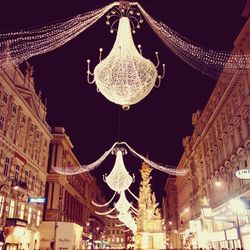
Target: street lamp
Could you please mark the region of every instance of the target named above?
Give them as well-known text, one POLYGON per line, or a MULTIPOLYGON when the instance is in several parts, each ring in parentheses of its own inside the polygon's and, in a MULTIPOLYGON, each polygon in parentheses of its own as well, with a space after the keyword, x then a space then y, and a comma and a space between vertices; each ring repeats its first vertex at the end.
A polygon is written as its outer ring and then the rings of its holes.
POLYGON ((243 247, 242 240, 241 232, 240 231, 239 214, 240 213, 245 211, 245 209, 244 205, 240 199, 236 198, 235 198, 229 201, 229 208, 233 211, 235 212, 236 220, 236 224, 238 237, 240 241, 240 246, 243 247))

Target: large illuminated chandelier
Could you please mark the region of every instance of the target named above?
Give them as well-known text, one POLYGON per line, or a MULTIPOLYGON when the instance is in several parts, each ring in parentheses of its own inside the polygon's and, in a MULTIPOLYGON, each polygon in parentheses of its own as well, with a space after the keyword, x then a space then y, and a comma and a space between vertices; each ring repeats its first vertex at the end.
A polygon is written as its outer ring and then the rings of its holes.
POLYGON ((133 40, 132 33, 135 33, 135 29, 140 27, 142 21, 141 14, 129 5, 126 8, 121 7, 113 9, 110 14, 107 15, 107 23, 111 28, 110 30, 112 34, 115 29, 114 27, 118 18, 119 22, 116 39, 112 49, 109 54, 105 59, 101 60, 103 49, 100 49, 100 62, 95 68, 92 74, 90 70, 90 60, 87 60, 88 66, 87 75, 87 79, 89 83, 95 82, 98 90, 110 101, 120 105, 126 110, 129 109, 130 105, 137 103, 147 96, 155 85, 157 77, 159 81, 158 86, 165 74, 165 66, 163 63, 163 74, 159 76, 157 69, 160 63, 159 62, 158 52, 156 52, 157 61, 157 65, 154 65, 150 60, 143 57, 140 44, 137 50, 133 40), (116 17, 117 20, 111 21, 112 17, 116 17), (91 81, 90 77, 91 75, 95 76, 91 81))

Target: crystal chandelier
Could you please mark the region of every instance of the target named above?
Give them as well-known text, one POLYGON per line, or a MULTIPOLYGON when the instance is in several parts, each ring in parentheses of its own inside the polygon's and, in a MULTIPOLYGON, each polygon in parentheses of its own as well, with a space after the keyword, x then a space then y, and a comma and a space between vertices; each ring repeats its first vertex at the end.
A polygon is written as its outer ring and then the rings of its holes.
POLYGON ((131 177, 127 170, 126 170, 123 159, 123 153, 126 153, 126 150, 123 148, 118 148, 113 152, 116 154, 116 158, 114 166, 112 170, 108 176, 104 175, 104 180, 111 189, 117 192, 121 192, 127 190, 133 181, 133 177, 131 177))
POLYGON ((120 194, 120 197, 118 201, 117 202, 116 204, 115 202, 115 207, 120 213, 124 213, 129 211, 130 207, 132 206, 127 199, 125 195, 125 193, 123 190, 120 194))
MULTIPOLYGON (((107 57, 103 60, 101 60, 102 48, 100 50, 100 62, 95 68, 92 74, 90 70, 90 60, 87 60, 88 66, 87 75, 87 79, 89 83, 95 82, 98 90, 110 101, 122 106, 125 111, 129 109, 130 105, 137 103, 147 96, 155 85, 157 78, 161 81, 165 74, 165 66, 163 63, 163 74, 158 76, 157 68, 159 64, 158 52, 156 52, 157 61, 157 65, 154 65, 150 60, 143 57, 140 44, 137 50, 133 40, 132 33, 135 33, 135 27, 139 28, 142 21, 143 20, 139 18, 136 25, 133 25, 133 21, 138 19, 131 17, 134 13, 136 17, 140 17, 140 13, 130 9, 130 6, 127 13, 125 9, 118 9, 120 16, 116 39, 112 49, 107 57), (95 76, 91 81, 90 77, 91 75, 95 76), (133 26, 131 27, 131 22, 133 26)), ((108 20, 106 24, 110 24, 110 18, 116 15, 116 11, 112 10, 111 15, 107 15, 108 20)), ((111 25, 111 33, 115 32, 114 31, 113 25, 111 25)))

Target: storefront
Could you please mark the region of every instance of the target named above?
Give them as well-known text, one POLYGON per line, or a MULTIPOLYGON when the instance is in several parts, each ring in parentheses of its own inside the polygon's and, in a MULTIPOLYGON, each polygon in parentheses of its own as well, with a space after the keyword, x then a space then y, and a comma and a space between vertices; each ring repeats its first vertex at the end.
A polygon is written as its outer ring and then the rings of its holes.
POLYGON ((4 245, 6 250, 16 250, 20 249, 24 250, 35 249, 39 249, 39 232, 37 231, 32 231, 27 228, 27 221, 15 218, 6 218, 6 223, 4 227, 5 242, 4 245))
POLYGON ((55 241, 56 245, 56 250, 59 249, 69 250, 74 249, 84 249, 84 247, 82 239, 82 234, 83 228, 79 225, 75 223, 67 222, 66 222, 65 222, 43 221, 40 226, 41 239, 40 242, 40 249, 43 250, 49 249, 51 248, 51 244, 55 241))

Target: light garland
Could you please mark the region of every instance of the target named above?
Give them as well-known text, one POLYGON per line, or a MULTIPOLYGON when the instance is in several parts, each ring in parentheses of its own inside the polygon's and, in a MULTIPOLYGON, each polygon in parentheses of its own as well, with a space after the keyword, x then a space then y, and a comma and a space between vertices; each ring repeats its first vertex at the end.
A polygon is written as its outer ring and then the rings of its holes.
MULTIPOLYGON (((54 166, 52 167, 57 173, 65 175, 70 175, 79 174, 85 172, 90 171, 98 167, 113 150, 113 149, 117 149, 114 151, 119 152, 120 150, 119 157, 116 154, 116 162, 114 167, 111 172, 113 171, 112 175, 110 175, 110 182, 114 189, 113 190, 120 192, 125 190, 124 188, 129 186, 131 176, 128 173, 124 165, 121 151, 118 146, 122 145, 126 145, 130 152, 144 161, 149 165, 154 168, 158 170, 171 175, 182 176, 186 175, 188 173, 188 169, 175 169, 173 166, 160 164, 154 162, 145 157, 137 152, 132 148, 125 142, 115 142, 111 148, 102 155, 99 159, 92 163, 87 165, 75 166, 66 167, 58 166, 54 166), (120 172, 126 177, 126 181, 122 184, 123 181, 122 178, 115 179, 115 177, 118 172, 120 172), (120 190, 114 190, 118 188, 120 190), (115 165, 118 164, 122 165, 115 165), (121 169, 118 168, 121 167, 121 169)), ((108 177, 105 176, 104 178, 108 177)))
POLYGON ((230 74, 235 73, 244 73, 246 69, 250 68, 250 54, 245 55, 243 54, 238 54, 234 52, 230 52, 218 51, 210 49, 195 45, 189 40, 183 37, 162 22, 158 22, 151 17, 142 7, 138 2, 137 5, 143 16, 148 23, 155 32, 171 51, 177 55, 180 59, 184 61, 192 67, 197 70, 204 74, 216 79, 221 72, 230 74))
POLYGON ((117 143, 114 143, 112 147, 103 154, 99 159, 94 162, 90 164, 78 166, 71 166, 67 167, 59 166, 52 166, 52 169, 56 172, 63 175, 72 175, 79 174, 85 172, 87 172, 93 170, 99 166, 106 158, 111 152, 113 150, 117 143))
POLYGON ((92 204, 96 206, 97 207, 105 207, 109 205, 111 203, 115 196, 117 192, 114 192, 113 196, 111 198, 108 202, 103 204, 99 204, 95 202, 92 200, 92 204))
POLYGON ((41 27, 34 29, 30 29, 18 32, 14 32, 2 34, 0 34, 0 69, 5 69, 9 67, 13 66, 13 64, 19 64, 33 56, 46 53, 55 49, 63 45, 81 33, 93 24, 98 20, 108 11, 112 8, 118 5, 117 1, 102 8, 82 14, 65 21, 41 27))
MULTIPOLYGON (((118 30, 116 40, 111 51, 110 51, 109 55, 96 66, 93 74, 90 71, 90 60, 87 60, 88 65, 87 78, 88 82, 91 83, 95 82, 98 90, 110 101, 120 105, 126 110, 129 109, 130 105, 137 103, 147 96, 155 85, 157 77, 161 80, 164 76, 164 72, 162 76, 158 75, 157 68, 150 60, 146 59, 140 54, 135 46, 132 36, 129 17, 122 16, 119 21, 118 30), (95 75, 94 76, 94 80, 90 80, 90 75, 95 75)), ((162 69, 165 72, 165 64, 162 69)), ((102 53, 102 49, 100 49, 100 53, 102 53)))
POLYGON ((188 169, 178 169, 180 170, 175 169, 171 166, 167 165, 161 165, 154 162, 145 157, 137 152, 132 148, 125 142, 122 142, 122 144, 125 144, 132 153, 136 156, 140 158, 149 165, 154 168, 158 170, 166 173, 171 175, 182 176, 186 175, 188 173, 188 169))
MULTIPOLYGON (((23 30, 23 31, 0 34, 0 69, 5 69, 21 63, 26 60, 36 55, 43 54, 58 48, 71 40, 93 24, 112 8, 122 3, 120 2, 114 2, 102 8, 79 15, 68 20, 45 26, 32 29, 23 30)), ((250 55, 244 53, 217 51, 193 44, 190 40, 186 39, 163 23, 155 20, 136 2, 132 3, 128 2, 128 7, 137 6, 145 19, 160 38, 173 53, 192 67, 204 74, 216 78, 222 72, 224 74, 245 73, 245 70, 250 68, 250 55)), ((103 66, 104 62, 100 63, 95 72, 95 78, 98 88, 106 98, 129 109, 129 103, 135 104, 147 95, 151 90, 153 85, 151 85, 157 74, 150 60, 143 59, 147 61, 139 60, 139 64, 131 61, 129 57, 125 59, 121 66, 109 62, 105 63, 112 67, 107 67, 103 66), (119 75, 128 73, 134 77, 136 75, 129 72, 134 72, 137 67, 142 74, 132 79, 126 78, 129 82, 119 82, 116 73, 113 75, 106 72, 118 72, 119 75), (110 89, 111 85, 107 85, 108 79, 112 79, 120 85, 127 84, 131 87, 127 94, 123 89, 116 86, 116 93, 111 93, 115 90, 110 89), (143 81, 147 83, 142 87, 136 87, 140 95, 133 95, 134 89, 129 83, 130 81, 134 82, 136 78, 138 82, 143 81), (133 66, 128 70, 128 65, 133 66), (105 80, 101 77, 105 75, 105 80), (115 67, 117 71, 112 70, 115 67), (145 79, 142 77, 145 73, 145 79), (120 96, 122 91, 123 97, 120 96), (108 91, 112 94, 107 94, 108 91)), ((128 33, 122 38, 128 51, 132 48, 132 52, 133 56, 139 58, 131 36, 131 31, 127 28, 128 33)), ((136 27, 139 26, 142 21, 140 14, 136 27)), ((119 38, 115 43, 124 46, 119 38)), ((104 61, 109 57, 118 52, 113 53, 113 48, 111 52, 104 61)), ((132 12, 128 8, 128 18, 132 12)), ((160 82, 163 76, 157 75, 160 82)), ((120 20, 127 20, 123 16, 120 20)), ((88 68, 88 75, 92 75, 91 74, 88 68)), ((106 24, 110 24, 109 18, 106 24)), ((121 21, 123 24, 127 21, 121 21)), ((114 11, 114 15, 118 14, 114 11)), ((141 55, 141 48, 139 49, 141 55)))

